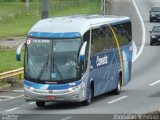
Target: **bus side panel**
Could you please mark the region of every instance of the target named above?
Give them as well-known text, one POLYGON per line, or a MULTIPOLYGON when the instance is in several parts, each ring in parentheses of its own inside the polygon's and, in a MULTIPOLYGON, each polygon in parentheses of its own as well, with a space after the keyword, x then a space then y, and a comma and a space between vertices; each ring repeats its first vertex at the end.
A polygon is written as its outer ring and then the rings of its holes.
POLYGON ((130 44, 125 46, 121 48, 122 57, 123 61, 123 80, 122 84, 123 86, 128 84, 131 79, 131 75, 132 61, 132 41, 130 44))
POLYGON ((118 50, 110 50, 106 52, 105 51, 97 54, 92 57, 91 58, 91 67, 90 72, 89 79, 93 79, 95 84, 94 89, 94 95, 96 96, 112 90, 116 88, 118 79, 119 67, 121 65, 119 65, 118 54, 118 50))

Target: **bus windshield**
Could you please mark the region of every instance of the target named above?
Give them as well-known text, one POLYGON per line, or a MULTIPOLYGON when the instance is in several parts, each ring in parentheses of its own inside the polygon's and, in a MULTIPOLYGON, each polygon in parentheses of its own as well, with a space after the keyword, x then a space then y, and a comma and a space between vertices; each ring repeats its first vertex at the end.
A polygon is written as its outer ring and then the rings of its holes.
POLYGON ((78 52, 81 45, 81 39, 63 39, 51 40, 37 39, 33 39, 29 38, 27 41, 26 51, 25 58, 25 78, 29 80, 35 79, 33 80, 47 81, 51 80, 49 81, 63 80, 75 78, 79 76, 78 61, 78 52))

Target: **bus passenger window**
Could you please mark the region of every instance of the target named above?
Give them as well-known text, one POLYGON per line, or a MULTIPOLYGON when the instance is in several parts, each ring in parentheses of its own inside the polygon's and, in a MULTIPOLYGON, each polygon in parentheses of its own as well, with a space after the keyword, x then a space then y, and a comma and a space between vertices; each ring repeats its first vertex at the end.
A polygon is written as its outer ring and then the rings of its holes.
POLYGON ((93 29, 95 30, 92 30, 92 42, 93 54, 97 53, 98 51, 98 33, 97 29, 93 29))
POLYGON ((109 27, 107 27, 105 38, 107 42, 107 49, 116 48, 116 45, 113 34, 109 27))

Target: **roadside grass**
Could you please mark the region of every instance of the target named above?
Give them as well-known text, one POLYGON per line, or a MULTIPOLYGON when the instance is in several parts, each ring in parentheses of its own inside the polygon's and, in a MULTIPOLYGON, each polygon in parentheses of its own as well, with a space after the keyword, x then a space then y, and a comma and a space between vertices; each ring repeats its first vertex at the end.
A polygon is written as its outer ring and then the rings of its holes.
POLYGON ((59 11, 55 11, 49 13, 51 13, 50 16, 62 16, 69 15, 84 14, 99 14, 100 7, 100 3, 99 0, 89 0, 92 1, 87 3, 87 4, 79 6, 80 7, 75 7, 67 9, 63 9, 59 11))
POLYGON ((5 85, 8 84, 7 82, 0 80, 0 87, 5 85))
POLYGON ((18 15, 13 18, 3 21, 0 22, 0 38, 16 37, 22 36, 26 36, 27 34, 27 33, 31 27, 31 25, 32 27, 34 23, 40 19, 36 16, 32 16, 28 15, 29 16, 22 15, 20 16, 18 15))
MULTIPOLYGON (((40 13, 37 13, 37 14, 30 12, 28 13, 24 11, 23 14, 19 14, 15 12, 17 11, 15 10, 21 10, 22 8, 22 3, 12 3, 13 4, 12 7, 10 2, 10 4, 4 4, 1 8, 1 4, 0 7, 0 16, 1 14, 3 18, 3 15, 8 14, 8 17, 0 19, 0 38, 12 37, 25 36, 27 35, 27 33, 32 26, 39 20, 41 19, 40 13), (17 14, 15 16, 14 13, 15 13, 17 14), (13 11, 13 14, 12 13, 11 11, 13 11)), ((52 10, 49 15, 50 17, 59 16, 73 15, 78 14, 99 14, 100 4, 99 0, 87 0, 89 1, 85 4, 79 6, 69 7, 71 8, 66 8, 58 10, 52 10)), ((38 11, 40 12, 40 10, 38 11)), ((24 8, 24 5, 23 6, 24 8)))
POLYGON ((0 16, 6 16, 4 17, 9 16, 11 16, 15 13, 17 12, 17 7, 20 11, 21 8, 22 10, 24 5, 21 4, 16 2, 2 2, 4 3, 0 3, 0 16))
POLYGON ((24 51, 23 49, 22 54, 21 57, 22 55, 21 60, 22 58, 21 62, 17 62, 16 59, 16 50, 0 50, 0 73, 11 70, 17 69, 21 67, 23 67, 23 59, 24 51))

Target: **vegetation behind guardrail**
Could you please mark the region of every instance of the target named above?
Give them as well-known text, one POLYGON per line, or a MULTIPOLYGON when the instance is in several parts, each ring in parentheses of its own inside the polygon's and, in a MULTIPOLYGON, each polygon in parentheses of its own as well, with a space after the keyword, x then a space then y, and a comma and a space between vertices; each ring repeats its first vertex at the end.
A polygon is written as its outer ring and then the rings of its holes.
MULTIPOLYGON (((6 0, 3 2, 0 1, 0 38, 12 37, 25 36, 29 30, 37 21, 41 19, 41 2, 38 1, 40 0, 31 0, 34 2, 30 2, 28 9, 27 8, 24 2, 6 2, 6 0)), ((49 3, 50 5, 49 17, 58 16, 63 16, 79 14, 99 14, 100 0, 50 0, 51 2, 49 3)), ((18 1, 20 0, 16 0, 14 1, 18 1)))
MULTIPOLYGON (((20 0, 15 0, 9 1, 11 0, 5 1, 7 0, 1 0, 0 3, 0 8, 2 9, 6 9, 5 12, 6 13, 2 13, 0 9, 0 19, 8 19, 8 18, 20 15, 24 15, 29 14, 39 16, 41 15, 41 0, 30 0, 29 5, 26 5, 25 2, 21 2, 20 0), (6 4, 8 7, 9 5, 12 10, 12 11, 9 10, 5 8, 6 4), (17 10, 15 6, 19 7, 18 8, 17 10)), ((91 2, 91 0, 49 0, 49 10, 50 16, 53 16, 55 11, 58 11, 64 9, 76 7, 80 6, 85 5, 91 2)))

